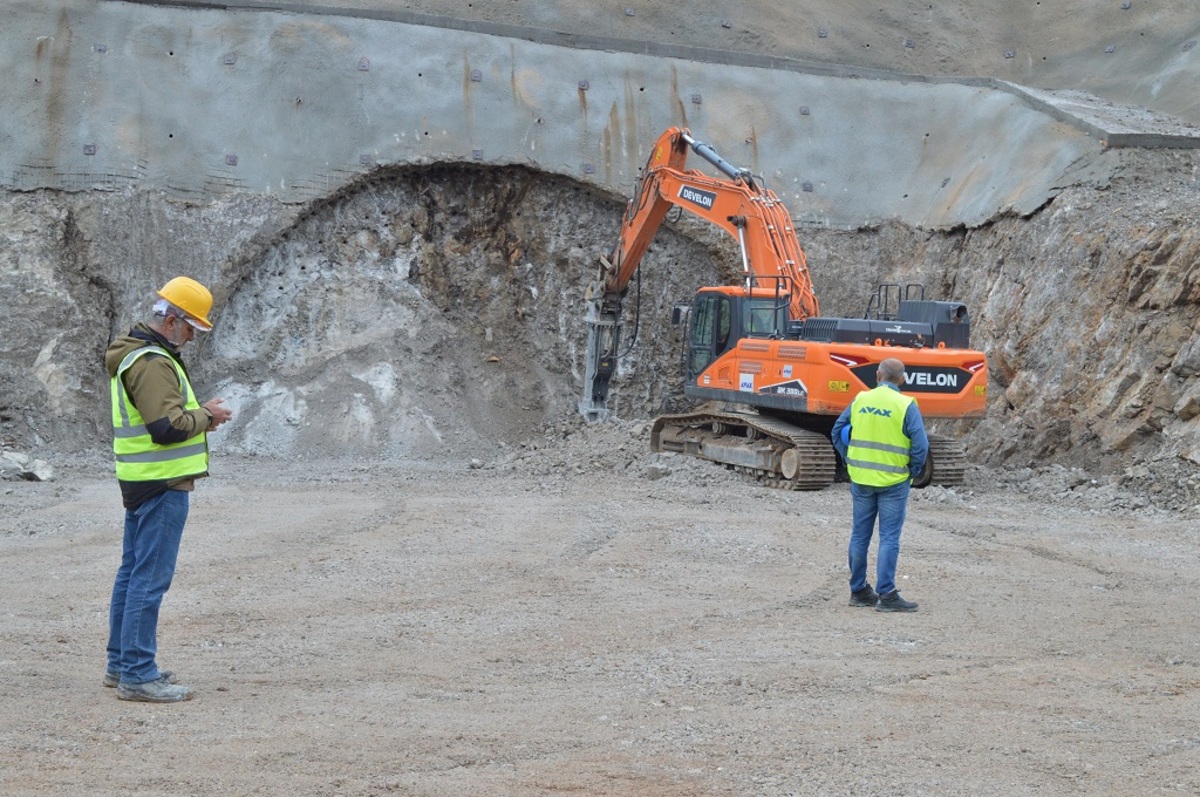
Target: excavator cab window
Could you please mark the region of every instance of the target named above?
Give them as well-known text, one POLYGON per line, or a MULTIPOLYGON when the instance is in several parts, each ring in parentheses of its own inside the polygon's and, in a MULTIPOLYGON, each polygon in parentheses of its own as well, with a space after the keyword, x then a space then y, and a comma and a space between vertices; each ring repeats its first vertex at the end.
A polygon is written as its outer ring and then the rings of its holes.
POLYGON ((733 326, 732 307, 728 298, 718 294, 701 294, 696 297, 691 314, 691 328, 688 342, 687 375, 688 379, 694 379, 718 356, 726 350, 733 341, 730 340, 733 326))
POLYGON ((716 313, 717 325, 717 335, 714 353, 719 354, 727 348, 730 342, 730 335, 732 328, 732 315, 729 299, 722 297, 718 300, 716 313))
POLYGON ((771 299, 751 299, 746 304, 746 335, 753 337, 777 337, 781 335, 781 325, 785 325, 787 305, 771 299))

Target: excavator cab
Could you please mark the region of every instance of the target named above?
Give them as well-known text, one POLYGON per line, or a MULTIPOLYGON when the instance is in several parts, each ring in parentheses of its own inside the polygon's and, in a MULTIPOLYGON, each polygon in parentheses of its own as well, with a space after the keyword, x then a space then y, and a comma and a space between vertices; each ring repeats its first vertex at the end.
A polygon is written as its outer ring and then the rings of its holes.
POLYGON ((753 289, 748 292, 739 287, 722 286, 702 289, 696 294, 687 316, 687 352, 685 360, 685 376, 689 381, 695 379, 714 361, 744 338, 751 337, 773 339, 784 337, 787 327, 788 295, 761 289, 753 289))

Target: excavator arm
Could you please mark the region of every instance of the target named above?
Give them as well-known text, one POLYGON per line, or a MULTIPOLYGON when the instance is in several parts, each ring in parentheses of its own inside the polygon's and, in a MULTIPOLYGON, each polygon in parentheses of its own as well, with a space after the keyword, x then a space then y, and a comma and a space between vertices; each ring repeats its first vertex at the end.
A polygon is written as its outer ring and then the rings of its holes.
POLYGON ((677 206, 726 230, 739 243, 744 288, 768 287, 787 301, 789 318, 796 322, 820 313, 804 256, 792 226, 789 213, 774 193, 760 186, 748 170, 737 168, 719 156, 713 148, 692 138, 688 130, 674 126, 661 135, 652 150, 623 218, 620 237, 610 257, 601 257, 597 279, 587 288, 588 347, 586 351, 584 389, 578 409, 590 421, 603 420, 607 415, 608 384, 615 371, 620 339, 620 319, 624 295, 651 241, 671 208, 677 206), (712 177, 685 167, 689 150, 714 166, 723 177, 712 177))

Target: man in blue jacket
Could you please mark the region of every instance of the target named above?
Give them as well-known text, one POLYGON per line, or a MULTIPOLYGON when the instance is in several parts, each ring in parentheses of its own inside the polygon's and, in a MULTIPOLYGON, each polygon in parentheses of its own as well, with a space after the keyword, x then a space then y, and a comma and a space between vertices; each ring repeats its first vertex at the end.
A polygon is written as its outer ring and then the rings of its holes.
POLYGON ((860 393, 836 421, 832 430, 832 442, 847 466, 853 503, 853 527, 848 549, 850 576, 851 606, 875 607, 878 611, 897 612, 917 611, 918 604, 901 598, 895 583, 895 574, 911 481, 921 473, 928 454, 928 438, 916 400, 899 392, 905 380, 904 364, 896 358, 886 358, 877 367, 877 388, 860 393), (879 530, 879 544, 877 558, 877 593, 867 581, 867 556, 877 517, 879 530))

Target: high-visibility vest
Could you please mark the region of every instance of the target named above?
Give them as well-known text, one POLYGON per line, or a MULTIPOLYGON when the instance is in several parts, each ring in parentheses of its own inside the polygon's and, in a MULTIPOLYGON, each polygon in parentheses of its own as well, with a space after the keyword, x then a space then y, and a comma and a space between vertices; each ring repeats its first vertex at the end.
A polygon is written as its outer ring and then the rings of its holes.
POLYGON ((122 481, 147 481, 172 480, 205 474, 208 468, 208 453, 205 430, 179 443, 164 445, 154 443, 146 427, 144 419, 126 391, 122 376, 137 359, 148 354, 157 354, 167 357, 178 375, 181 393, 185 399, 184 409, 193 410, 200 408, 186 374, 181 365, 162 348, 157 346, 147 346, 133 351, 124 358, 111 381, 112 419, 114 431, 113 444, 117 478, 122 481))
POLYGON ((884 385, 859 394, 852 404, 850 420, 852 430, 846 457, 848 473, 853 482, 867 486, 885 487, 898 484, 910 478, 909 468, 911 441, 903 432, 904 419, 912 398, 884 385))

